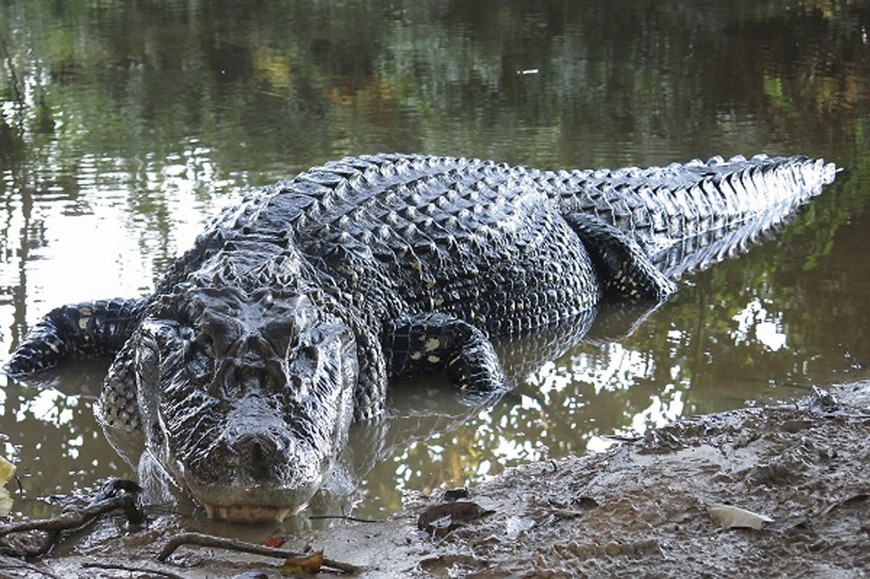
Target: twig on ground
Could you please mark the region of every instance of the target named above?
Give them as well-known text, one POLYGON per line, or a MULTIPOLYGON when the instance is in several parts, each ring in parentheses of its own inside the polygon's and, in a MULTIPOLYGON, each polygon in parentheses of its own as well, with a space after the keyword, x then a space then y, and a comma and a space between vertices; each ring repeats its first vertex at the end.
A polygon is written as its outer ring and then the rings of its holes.
POLYGON ((121 570, 130 572, 147 574, 149 576, 155 576, 167 577, 171 579, 183 579, 183 576, 167 571, 156 569, 150 566, 130 566, 111 563, 89 562, 84 562, 81 567, 90 568, 94 568, 112 570, 121 570))
POLYGON ((364 523, 383 523, 384 521, 380 520, 368 519, 355 517, 347 515, 315 515, 307 517, 310 520, 327 520, 336 519, 349 521, 353 522, 364 523))
POLYGON ((4 577, 8 576, 13 577, 26 577, 29 579, 45 578, 52 579, 62 579, 57 575, 52 573, 46 568, 23 561, 19 558, 15 558, 8 556, 0 555, 0 570, 2 570, 4 577))
MULTIPOLYGON (((233 539, 224 538, 200 533, 182 533, 172 538, 156 557, 158 561, 163 562, 180 546, 190 544, 205 547, 218 548, 279 558, 301 557, 306 554, 289 550, 264 546, 233 539)), ((322 565, 350 574, 358 574, 362 572, 363 568, 350 564, 330 559, 324 557, 322 565)))

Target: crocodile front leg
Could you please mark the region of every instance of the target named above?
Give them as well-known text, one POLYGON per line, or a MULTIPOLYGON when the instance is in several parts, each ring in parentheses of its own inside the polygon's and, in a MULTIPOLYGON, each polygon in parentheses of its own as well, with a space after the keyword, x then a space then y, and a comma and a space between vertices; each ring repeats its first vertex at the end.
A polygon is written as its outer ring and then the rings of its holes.
POLYGON ((70 355, 79 354, 106 356, 114 356, 129 338, 144 314, 146 301, 142 299, 109 299, 62 306, 51 311, 31 329, 5 366, 5 371, 10 375, 26 375, 53 367, 70 355))
POLYGON ((473 393, 487 395, 507 390, 507 383, 504 372, 492 344, 482 331, 468 323, 450 315, 438 313, 405 316, 388 324, 383 335, 383 344, 390 376, 405 376, 443 369, 451 382, 463 390, 473 393))

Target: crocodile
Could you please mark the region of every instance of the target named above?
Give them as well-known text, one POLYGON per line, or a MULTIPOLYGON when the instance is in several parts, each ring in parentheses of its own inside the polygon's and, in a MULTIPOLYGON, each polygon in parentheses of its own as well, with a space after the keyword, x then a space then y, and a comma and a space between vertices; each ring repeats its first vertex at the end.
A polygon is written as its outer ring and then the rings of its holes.
POLYGON ((804 157, 738 157, 646 168, 546 171, 476 159, 381 153, 333 161, 252 193, 218 215, 145 298, 100 300, 57 307, 36 323, 5 365, 8 375, 24 376, 47 369, 76 354, 114 357, 96 409, 104 427, 142 433, 146 453, 203 506, 208 516, 234 521, 281 520, 304 506, 321 486, 348 437, 351 422, 377 420, 384 412, 388 382, 397 377, 440 371, 475 403, 485 403, 505 393, 511 383, 492 345, 494 336, 520 337, 549 328, 587 323, 603 302, 662 304, 685 271, 700 269, 738 252, 785 220, 836 177, 836 165, 804 157))

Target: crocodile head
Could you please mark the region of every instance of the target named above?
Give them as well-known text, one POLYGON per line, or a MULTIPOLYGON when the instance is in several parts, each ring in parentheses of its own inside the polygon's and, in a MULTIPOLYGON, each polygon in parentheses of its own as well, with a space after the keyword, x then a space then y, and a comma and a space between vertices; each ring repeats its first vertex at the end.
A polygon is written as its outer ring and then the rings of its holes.
POLYGON ((134 369, 148 452, 203 505, 209 516, 235 521, 280 520, 303 507, 319 487, 345 441, 353 409, 353 393, 358 371, 355 341, 349 328, 336 317, 326 314, 303 295, 282 296, 269 288, 245 294, 226 288, 200 288, 176 295, 170 307, 157 307, 141 325, 136 336, 134 369))

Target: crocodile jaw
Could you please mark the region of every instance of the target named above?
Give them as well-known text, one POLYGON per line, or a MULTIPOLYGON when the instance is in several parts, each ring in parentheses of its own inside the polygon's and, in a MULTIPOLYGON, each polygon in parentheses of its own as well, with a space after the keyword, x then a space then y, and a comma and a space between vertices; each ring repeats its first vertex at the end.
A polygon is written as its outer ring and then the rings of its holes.
POLYGON ((201 501, 209 518, 224 520, 229 522, 240 523, 283 522, 286 517, 299 511, 305 504, 297 508, 251 505, 217 505, 201 501))
POLYGON ((199 485, 188 477, 179 481, 188 491, 195 501, 205 509, 208 518, 237 523, 283 522, 287 517, 295 514, 305 508, 311 498, 320 489, 320 478, 304 486, 283 487, 257 483, 226 486, 199 485))

